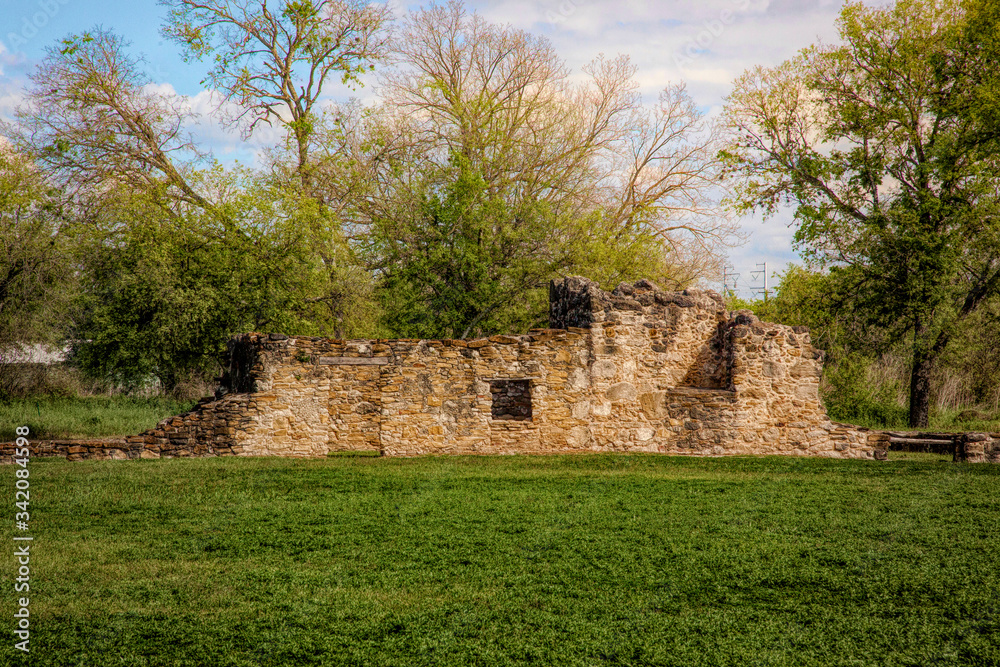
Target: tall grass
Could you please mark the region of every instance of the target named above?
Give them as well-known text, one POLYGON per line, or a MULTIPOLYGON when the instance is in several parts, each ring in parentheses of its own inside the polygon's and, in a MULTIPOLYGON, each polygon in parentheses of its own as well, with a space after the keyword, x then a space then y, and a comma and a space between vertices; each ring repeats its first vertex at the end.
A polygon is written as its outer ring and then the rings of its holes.
MULTIPOLYGON (((905 354, 891 352, 872 359, 857 355, 849 355, 826 367, 821 387, 825 405, 832 419, 878 429, 908 430, 908 396, 910 376, 909 361, 905 354)), ((1000 431, 1000 392, 995 392, 985 401, 977 402, 973 376, 938 367, 932 379, 933 391, 929 430, 942 431, 1000 431)))
POLYGON ((162 419, 188 411, 200 397, 211 394, 213 384, 206 379, 193 376, 186 378, 167 394, 154 382, 138 393, 126 394, 112 382, 89 377, 70 364, 23 364, 0 364, 0 441, 8 441, 14 438, 14 428, 27 425, 33 438, 90 438, 131 435, 149 429, 162 419))
POLYGON ((116 396, 54 397, 25 398, 0 400, 0 441, 9 441, 15 438, 14 428, 28 425, 33 439, 44 438, 82 438, 116 436, 135 434, 151 428, 164 418, 191 410, 194 401, 183 401, 168 397, 136 397, 118 395, 116 396))

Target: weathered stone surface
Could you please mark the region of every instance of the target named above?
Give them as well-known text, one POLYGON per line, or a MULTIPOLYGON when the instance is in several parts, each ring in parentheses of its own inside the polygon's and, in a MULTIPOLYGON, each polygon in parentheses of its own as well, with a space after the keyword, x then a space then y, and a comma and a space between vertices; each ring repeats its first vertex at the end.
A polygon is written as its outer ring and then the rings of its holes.
POLYGON ((762 367, 762 372, 765 377, 772 378, 778 378, 783 377, 785 373, 784 368, 780 363, 768 360, 763 362, 762 367))
POLYGON ((613 402, 618 402, 631 401, 635 399, 637 395, 637 391, 635 386, 627 382, 623 382, 610 387, 606 392, 606 398, 613 402))
POLYGON ((614 378, 618 373, 618 367, 614 360, 610 359, 602 359, 595 362, 591 371, 593 376, 599 378, 614 378))
POLYGON ((821 370, 821 366, 812 362, 803 360, 794 364, 789 371, 790 376, 793 378, 799 379, 811 377, 817 377, 821 370))
POLYGON ((639 396, 640 403, 643 414, 651 421, 655 421, 667 417, 669 413, 665 400, 666 396, 666 392, 648 392, 639 396))
POLYGON ((978 463, 1000 463, 1000 433, 966 433, 956 436, 955 440, 953 460, 957 462, 978 463))
POLYGON ((318 363, 322 365, 347 365, 370 366, 377 366, 386 365, 391 362, 388 358, 382 357, 373 357, 369 358, 361 357, 320 357, 318 363))

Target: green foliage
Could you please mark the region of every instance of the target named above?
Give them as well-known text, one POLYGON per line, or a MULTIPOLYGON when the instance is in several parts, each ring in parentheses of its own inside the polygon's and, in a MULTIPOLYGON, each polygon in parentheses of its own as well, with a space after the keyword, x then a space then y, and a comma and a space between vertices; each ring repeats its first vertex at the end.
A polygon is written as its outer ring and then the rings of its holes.
POLYGON ((681 85, 666 86, 655 104, 643 106, 629 58, 595 58, 576 81, 546 38, 485 20, 456 1, 411 11, 399 25, 394 63, 379 80, 382 103, 365 107, 355 103, 337 106, 317 121, 314 134, 312 182, 340 201, 354 237, 381 288, 384 327, 394 335, 429 337, 516 332, 545 324, 547 282, 569 274, 585 275, 612 290, 621 281, 646 277, 666 287, 685 287, 713 273, 718 264, 717 248, 735 237, 730 217, 717 215, 718 168, 716 132, 681 85))
POLYGON ((961 401, 956 401, 952 407, 957 408, 962 404, 983 406, 993 413, 1000 407, 1000 356, 996 352, 1000 347, 1000 299, 992 299, 969 318, 954 336, 941 358, 941 368, 954 377, 961 378, 961 401))
POLYGON ((767 299, 748 301, 730 294, 727 306, 731 310, 748 309, 753 311, 760 319, 792 326, 809 326, 815 337, 817 332, 830 324, 833 314, 827 300, 831 281, 829 275, 810 271, 798 265, 789 264, 784 274, 778 275, 778 284, 773 287, 767 299))
POLYGON ((830 272, 815 272, 790 264, 769 299, 749 302, 735 299, 730 302, 730 309, 746 308, 753 311, 760 319, 787 325, 809 327, 813 344, 826 352, 823 382, 821 386, 824 404, 831 419, 872 428, 902 428, 907 420, 907 407, 898 403, 899 383, 888 378, 875 378, 874 367, 878 352, 887 352, 885 330, 871 326, 852 309, 843 305, 851 300, 849 295, 844 293, 844 284, 850 284, 843 269, 830 272))
POLYGON ((690 286, 693 279, 692 271, 697 262, 686 265, 684 260, 664 246, 663 239, 646 227, 636 221, 623 226, 600 212, 564 222, 564 237, 567 241, 567 252, 572 265, 562 269, 562 273, 571 273, 591 278, 609 292, 622 282, 633 282, 640 276, 650 280, 665 289, 684 289, 690 286))
POLYGON ((106 394, 109 390, 108 385, 83 374, 80 369, 65 363, 13 363, 0 365, 0 400, 27 398, 54 397, 66 398, 94 394, 106 394))
POLYGON ((36 343, 57 343, 72 318, 70 304, 75 282, 74 239, 56 199, 45 185, 43 177, 34 169, 29 160, 0 144, 0 364, 17 359, 19 345, 36 343))
MULTIPOLYGON (((974 84, 964 91, 968 94, 966 112, 971 115, 976 125, 995 138, 1000 136, 1000 74, 992 67, 972 67, 968 72, 973 78, 974 84)), ((967 0, 965 4, 968 14, 968 20, 963 41, 983 60, 995 62, 1000 59, 1000 37, 996 28, 1000 23, 1000 5, 994 0, 967 0)))
MULTIPOLYGON (((80 312, 53 329, 74 341, 74 364, 106 382, 132 391, 158 383, 168 391, 190 378, 214 375, 230 334, 252 330, 344 337, 408 336, 441 337, 520 331, 545 324, 548 281, 573 272, 591 276, 609 288, 642 275, 669 287, 688 285, 718 263, 713 244, 731 237, 733 229, 712 205, 718 174, 714 132, 681 85, 666 88, 653 108, 642 107, 628 58, 598 59, 585 68, 588 81, 577 86, 546 40, 468 15, 459 2, 415 12, 395 49, 398 67, 382 80, 384 103, 347 115, 319 113, 331 80, 354 84, 391 50, 386 27, 392 12, 383 2, 290 0, 253 6, 228 0, 160 0, 167 14, 162 33, 180 45, 186 58, 210 62, 206 79, 222 96, 216 119, 250 136, 263 122, 283 132, 285 140, 264 150, 265 169, 204 167, 211 162, 186 133, 194 114, 178 97, 154 88, 124 39, 103 28, 69 36, 47 51, 6 134, 56 188, 52 199, 79 228, 80 254, 64 274, 80 278, 78 289, 40 290, 18 307, 70 314, 70 301, 80 312), (441 44, 456 45, 455 61, 441 44)), ((64 239, 51 225, 34 237, 64 239)))
POLYGON ((798 265, 790 264, 767 300, 747 301, 732 297, 728 305, 731 310, 750 309, 762 320, 793 326, 809 326, 813 344, 827 353, 827 361, 834 363, 852 349, 871 346, 874 332, 856 319, 848 308, 843 308, 844 298, 840 271, 828 272, 811 271, 798 265))
POLYGON ((546 317, 547 280, 568 263, 566 256, 551 255, 550 236, 558 233, 551 214, 543 205, 520 204, 515 210, 502 197, 489 193, 483 180, 466 159, 456 158, 453 171, 442 175, 440 189, 430 186, 416 215, 380 220, 374 231, 373 253, 383 262, 380 269, 386 328, 402 337, 425 338, 455 338, 516 331, 543 324, 546 317))
MULTIPOLYGON (((315 460, 225 458, 139 462, 39 461, 31 463, 31 500, 41 576, 32 578, 32 664, 37 667, 85 664, 177 665, 597 665, 993 665, 1000 659, 1000 630, 996 594, 1000 587, 1000 470, 995 466, 913 462, 836 461, 787 457, 704 459, 625 455, 575 455, 546 457, 334 458, 315 460)), ((0 644, 0 663, 18 664, 12 640, 0 644)), ((14 484, 4 484, 2 500, 12 507, 14 484)))
POLYGON ((263 3, 258 7, 230 0, 159 0, 167 9, 167 17, 161 31, 164 36, 180 45, 186 60, 211 59, 211 68, 203 81, 240 109, 227 120, 243 127, 248 136, 259 123, 275 124, 286 131, 288 144, 294 146, 297 175, 304 190, 310 193, 308 156, 315 112, 325 87, 336 77, 344 84, 361 85, 360 77, 385 57, 386 37, 384 28, 391 16, 387 7, 361 0, 340 0, 336 2, 315 2, 311 0, 283 0, 270 6, 263 3))
MULTIPOLYGON (((893 322, 878 323, 869 313, 859 312, 857 298, 849 291, 852 283, 850 270, 812 271, 790 264, 769 300, 748 301, 731 298, 729 309, 750 309, 761 319, 793 326, 809 326, 813 344, 826 352, 824 379, 821 389, 831 418, 874 428, 885 427, 902 428, 906 423, 899 418, 906 408, 905 396, 910 377, 907 359, 911 357, 910 340, 902 337, 893 322)), ((932 407, 928 426, 942 430, 994 430, 993 416, 1000 407, 1000 360, 993 352, 1000 344, 1000 298, 987 301, 963 322, 940 357, 932 382, 932 407), (962 412, 979 417, 956 419, 962 412)))
POLYGON ((476 167, 465 156, 455 156, 448 169, 432 171, 426 179, 416 210, 398 211, 376 222, 367 253, 380 278, 378 289, 382 299, 383 328, 395 336, 418 338, 458 338, 520 332, 546 325, 548 310, 548 281, 570 273, 590 276, 611 290, 618 282, 640 275, 663 281, 672 273, 659 238, 639 226, 624 229, 596 214, 581 220, 566 219, 548 202, 515 197, 508 192, 489 187, 476 167))
POLYGON ((733 136, 723 158, 741 178, 734 203, 739 210, 760 209, 770 214, 786 203, 795 205, 796 241, 809 257, 827 266, 841 267, 850 309, 898 339, 911 334, 910 422, 914 425, 927 425, 933 370, 959 325, 987 300, 1000 295, 1000 229, 997 151, 999 137, 985 121, 977 100, 1000 75, 1000 60, 987 57, 982 35, 973 30, 960 1, 900 0, 889 8, 872 8, 856 2, 845 5, 839 23, 842 45, 812 47, 775 69, 756 68, 739 79, 725 114, 733 136))
POLYGON ((873 360, 854 354, 844 358, 824 376, 829 385, 824 392, 824 401, 829 417, 836 421, 861 425, 871 428, 901 428, 907 425, 907 408, 897 403, 898 387, 890 383, 877 384, 870 381, 869 370, 873 360))
MULTIPOLYGON (((310 231, 315 220, 275 192, 250 184, 234 193, 211 212, 175 212, 155 201, 145 201, 134 195, 107 209, 106 217, 88 239, 88 257, 83 300, 86 316, 80 327, 75 359, 85 370, 126 387, 139 388, 155 377, 168 391, 188 373, 217 374, 228 338, 238 332, 267 330, 304 334, 318 333, 317 318, 312 316, 309 298, 328 279, 313 260, 310 231)), ((217 172, 204 175, 219 188, 237 185, 234 174, 217 172)))

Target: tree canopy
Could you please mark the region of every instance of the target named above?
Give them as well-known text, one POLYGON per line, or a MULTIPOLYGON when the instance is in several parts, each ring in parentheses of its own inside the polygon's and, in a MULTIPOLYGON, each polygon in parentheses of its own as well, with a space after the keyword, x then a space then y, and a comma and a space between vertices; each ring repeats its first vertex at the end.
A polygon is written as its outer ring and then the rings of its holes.
POLYGON ((576 82, 546 39, 469 14, 458 1, 411 12, 402 22, 392 67, 381 70, 377 89, 384 101, 375 106, 338 105, 317 133, 317 186, 333 194, 326 199, 342 202, 342 215, 351 236, 359 240, 368 266, 389 292, 393 322, 389 328, 412 335, 472 335, 524 329, 544 323, 546 282, 569 272, 585 274, 610 286, 641 273, 667 287, 682 287, 715 274, 721 247, 736 240, 735 222, 718 208, 719 166, 715 131, 679 84, 665 88, 654 108, 645 107, 638 93, 634 67, 626 57, 596 59, 584 69, 585 80, 576 82))
POLYGON ((159 0, 170 12, 161 32, 179 44, 188 59, 210 59, 212 66, 203 82, 219 93, 219 110, 223 119, 240 127, 244 137, 249 137, 260 123, 277 124, 287 131, 295 154, 294 172, 308 185, 308 151, 319 104, 331 78, 338 78, 343 82, 360 82, 358 77, 384 58, 389 47, 385 27, 390 17, 389 6, 360 0, 287 0, 273 7, 255 0, 159 0))
POLYGON ((216 95, 212 119, 246 139, 268 124, 282 130, 253 167, 221 162, 190 135, 199 119, 185 99, 143 73, 142 59, 120 35, 100 27, 69 35, 50 48, 30 79, 23 103, 1 130, 38 183, 30 202, 0 201, 10 221, 26 210, 49 226, 43 230, 72 246, 74 316, 62 333, 77 344, 77 361, 91 371, 133 386, 154 374, 168 387, 190 372, 209 373, 230 335, 252 328, 313 335, 456 337, 520 331, 545 324, 547 281, 572 273, 586 275, 608 286, 643 276, 669 287, 683 287, 715 275, 723 248, 738 240, 735 221, 719 207, 722 178, 717 126, 702 114, 681 84, 666 84, 657 100, 648 106, 639 95, 635 68, 626 57, 597 57, 576 77, 545 38, 485 20, 455 0, 414 10, 394 20, 387 4, 353 0, 161 0, 167 12, 162 29, 193 66, 204 65, 204 82, 216 95), (359 86, 373 80, 374 100, 333 103, 330 92, 337 85, 359 86))
POLYGON ((71 304, 77 264, 73 253, 71 222, 31 160, 0 141, 0 364, 18 360, 19 347, 28 344, 57 342, 63 332, 73 324, 74 312, 71 304))
POLYGON ((786 203, 795 207, 797 245, 817 264, 850 268, 852 305, 872 323, 911 337, 910 423, 914 426, 927 426, 931 371, 957 330, 988 299, 1000 292, 1000 156, 991 113, 984 105, 992 96, 1000 62, 987 55, 991 46, 982 33, 972 29, 977 10, 956 0, 904 0, 882 9, 849 2, 842 11, 838 26, 842 44, 813 46, 776 68, 755 67, 737 80, 724 112, 731 139, 722 156, 740 179, 734 202, 740 210, 759 209, 770 215, 786 203))

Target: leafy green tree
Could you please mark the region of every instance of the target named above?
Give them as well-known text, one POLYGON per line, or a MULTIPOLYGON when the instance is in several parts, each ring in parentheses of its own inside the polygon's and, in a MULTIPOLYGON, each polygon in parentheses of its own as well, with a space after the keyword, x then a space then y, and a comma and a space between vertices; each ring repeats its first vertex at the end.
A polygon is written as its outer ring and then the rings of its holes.
POLYGON ((863 350, 870 355, 878 355, 886 352, 893 346, 899 332, 873 323, 870 313, 862 312, 854 307, 856 296, 853 290, 859 279, 852 267, 836 266, 827 271, 812 271, 802 266, 789 264, 785 272, 779 275, 777 284, 768 300, 745 301, 740 299, 730 299, 729 309, 750 308, 760 319, 792 326, 807 326, 810 330, 813 344, 825 351, 827 361, 835 364, 842 358, 854 352, 863 350))
POLYGON ((953 337, 941 359, 939 376, 945 375, 952 385, 957 385, 957 399, 951 407, 964 409, 973 407, 982 408, 995 414, 1000 412, 1000 357, 995 353, 1000 347, 1000 299, 993 298, 985 303, 963 323, 964 325, 953 337))
POLYGON ((757 67, 738 78, 724 113, 732 138, 723 156, 741 179, 734 202, 739 210, 760 209, 770 215, 787 202, 795 206, 797 244, 821 265, 845 267, 852 308, 886 331, 911 337, 909 420, 912 426, 928 425, 933 369, 955 333, 982 304, 1000 292, 1000 161, 996 134, 988 131, 981 102, 1000 65, 971 41, 967 13, 959 0, 901 0, 890 8, 871 8, 857 2, 845 5, 838 23, 843 44, 815 46, 776 68, 757 67))
POLYGON ((342 228, 344 199, 322 184, 321 163, 314 155, 321 147, 323 138, 317 131, 325 96, 334 83, 361 84, 360 77, 384 60, 390 45, 387 28, 392 16, 388 5, 360 0, 284 0, 274 3, 252 2, 245 0, 160 0, 169 11, 161 33, 178 43, 189 60, 208 61, 211 67, 204 81, 220 94, 216 116, 248 137, 261 125, 280 128, 285 141, 264 151, 272 189, 286 205, 294 201, 315 221, 322 221, 321 229, 312 226, 309 236, 315 261, 322 266, 324 279, 311 299, 318 328, 337 336, 374 334, 378 310, 371 273, 359 262, 342 228))
POLYGON ((0 364, 16 360, 21 346, 37 343, 58 343, 72 320, 71 302, 74 294, 76 265, 72 229, 52 192, 29 159, 3 143, 0 137, 0 364))
MULTIPOLYGON (((408 296, 407 304, 425 298, 422 309, 449 322, 440 330, 452 333, 520 330, 544 322, 544 287, 550 279, 570 273, 588 275, 608 287, 642 275, 666 287, 684 287, 717 270, 720 248, 735 239, 734 221, 719 212, 716 132, 680 86, 667 86, 651 109, 638 94, 634 67, 625 57, 594 60, 577 83, 545 38, 490 23, 454 1, 413 11, 400 25, 392 66, 381 73, 378 91, 384 102, 367 108, 355 103, 336 107, 317 125, 314 182, 330 193, 324 200, 344 202, 340 210, 349 239, 360 244, 375 240, 365 258, 384 286, 406 274, 405 285, 422 284, 421 289, 405 290, 395 281, 386 303, 408 296), (432 298, 433 267, 460 297, 453 300, 432 298), (447 270, 450 262, 462 264, 461 279, 447 270), (492 285, 488 293, 467 289, 470 280, 481 286, 492 285), (476 224, 465 210, 484 217, 476 224)), ((415 330, 398 318, 398 304, 386 311, 403 334, 415 330)))
POLYGON ((811 271, 798 265, 790 265, 782 275, 770 299, 747 302, 733 298, 729 305, 731 309, 748 308, 762 319, 792 326, 808 326, 811 333, 813 344, 825 352, 824 377, 821 387, 824 402, 831 418, 874 428, 898 427, 907 420, 906 409, 898 403, 899 381, 882 373, 886 361, 894 359, 906 345, 892 329, 874 325, 870 317, 853 307, 855 297, 853 289, 857 279, 851 267, 834 267, 829 271, 811 271))
MULTIPOLYGON (((207 376, 217 373, 230 335, 247 331, 278 331, 303 334, 323 334, 322 302, 314 298, 326 276, 313 259, 309 230, 317 221, 305 219, 298 205, 284 211, 280 194, 249 184, 216 202, 213 213, 195 212, 174 216, 157 203, 132 194, 108 206, 89 234, 83 298, 86 315, 79 328, 78 361, 88 372, 134 388, 154 376, 168 390, 192 373, 207 376)), ((203 177, 212 182, 208 189, 222 191, 230 190, 235 174, 218 170, 203 177)))
POLYGON ((953 108, 969 118, 982 134, 995 139, 1000 133, 1000 74, 994 65, 1000 58, 1000 5, 994 0, 967 0, 964 4, 967 14, 963 35, 963 46, 968 51, 965 61, 940 63, 944 76, 967 76, 968 82, 954 99, 952 103, 953 108))
POLYGON ((468 160, 458 157, 453 178, 440 192, 427 192, 416 215, 380 220, 373 230, 373 252, 378 259, 388 328, 401 336, 427 338, 466 338, 473 334, 488 334, 544 324, 546 316, 544 288, 555 270, 568 264, 567 258, 552 254, 549 236, 558 227, 544 206, 512 208, 502 198, 490 195, 480 174, 471 167, 468 160))
POLYGON ((371 276, 360 270, 331 210, 301 188, 258 171, 216 165, 196 149, 182 129, 192 119, 177 98, 152 90, 126 44, 113 33, 97 30, 64 39, 42 62, 8 135, 58 188, 54 205, 73 221, 85 249, 79 267, 86 316, 77 324, 78 360, 89 371, 133 386, 154 375, 168 388, 190 372, 211 373, 230 334, 264 328, 289 332, 341 335, 369 333, 374 320, 371 276))

